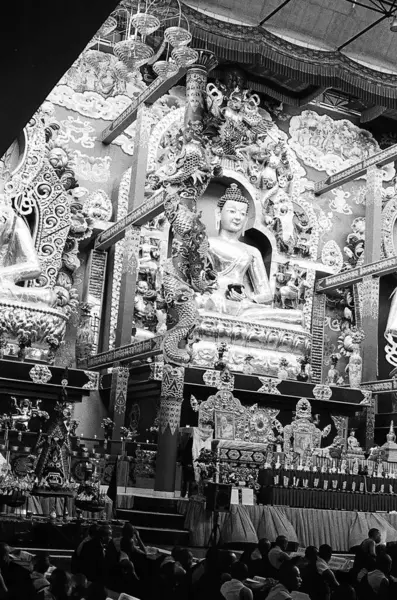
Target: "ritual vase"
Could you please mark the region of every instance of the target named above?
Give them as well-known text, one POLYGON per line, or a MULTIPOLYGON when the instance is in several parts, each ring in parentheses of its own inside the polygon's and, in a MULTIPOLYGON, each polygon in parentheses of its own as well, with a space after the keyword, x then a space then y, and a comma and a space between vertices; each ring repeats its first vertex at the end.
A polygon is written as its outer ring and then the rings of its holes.
POLYGON ((288 371, 287 369, 283 367, 279 367, 277 374, 278 378, 284 380, 288 379, 288 371))
POLYGON ((360 354, 360 349, 359 344, 353 344, 353 351, 351 355, 350 355, 348 372, 349 370, 349 384, 351 388, 359 388, 361 383, 362 375, 362 358, 360 354))
POLYGON ((298 381, 305 382, 308 380, 309 376, 307 372, 306 373, 305 365, 301 365, 300 371, 299 372, 296 377, 298 381))

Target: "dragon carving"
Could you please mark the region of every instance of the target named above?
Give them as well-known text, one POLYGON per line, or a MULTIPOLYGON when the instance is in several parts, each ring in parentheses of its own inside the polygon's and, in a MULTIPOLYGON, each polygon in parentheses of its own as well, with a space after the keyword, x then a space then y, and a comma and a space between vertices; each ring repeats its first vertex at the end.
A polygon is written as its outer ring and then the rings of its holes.
POLYGON ((179 364, 186 364, 190 361, 192 336, 199 316, 195 298, 196 293, 203 293, 213 288, 216 284, 216 276, 208 258, 208 240, 205 227, 201 220, 201 213, 196 212, 196 199, 203 194, 213 175, 219 168, 215 165, 211 165, 201 141, 195 138, 194 131, 188 129, 185 133, 185 144, 180 155, 172 162, 160 168, 155 174, 159 186, 163 187, 166 193, 165 206, 165 214, 171 226, 173 240, 172 245, 171 258, 166 261, 163 276, 164 294, 168 307, 174 310, 177 320, 176 325, 165 334, 164 345, 164 354, 167 361, 179 364))

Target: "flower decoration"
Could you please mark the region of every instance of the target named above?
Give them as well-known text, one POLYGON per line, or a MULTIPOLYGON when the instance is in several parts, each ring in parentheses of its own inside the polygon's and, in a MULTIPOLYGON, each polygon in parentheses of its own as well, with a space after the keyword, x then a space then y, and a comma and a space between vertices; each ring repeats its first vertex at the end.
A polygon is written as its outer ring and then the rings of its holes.
POLYGON ((133 440, 134 438, 138 436, 138 432, 136 428, 132 428, 122 427, 120 429, 120 433, 122 438, 127 441, 133 440))
POLYGON ((211 479, 216 474, 217 470, 217 452, 203 448, 202 448, 198 457, 195 461, 197 464, 197 466, 201 479, 211 479))
POLYGON ((102 421, 101 426, 104 430, 104 436, 106 440, 110 439, 113 433, 113 429, 115 425, 115 423, 109 418, 104 418, 102 421))
POLYGON ((279 362, 279 367, 283 369, 287 369, 289 365, 288 360, 285 358, 281 358, 279 362))

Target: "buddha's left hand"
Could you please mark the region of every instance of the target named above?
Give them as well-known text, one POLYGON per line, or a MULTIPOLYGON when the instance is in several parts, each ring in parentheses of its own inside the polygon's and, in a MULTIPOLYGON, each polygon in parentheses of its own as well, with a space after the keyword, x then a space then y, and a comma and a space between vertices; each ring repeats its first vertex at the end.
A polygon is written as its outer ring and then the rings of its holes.
POLYGON ((228 299, 233 300, 231 301, 241 302, 246 299, 247 299, 247 295, 246 294, 243 286, 241 286, 241 292, 237 292, 235 289, 231 288, 229 289, 228 294, 228 299))

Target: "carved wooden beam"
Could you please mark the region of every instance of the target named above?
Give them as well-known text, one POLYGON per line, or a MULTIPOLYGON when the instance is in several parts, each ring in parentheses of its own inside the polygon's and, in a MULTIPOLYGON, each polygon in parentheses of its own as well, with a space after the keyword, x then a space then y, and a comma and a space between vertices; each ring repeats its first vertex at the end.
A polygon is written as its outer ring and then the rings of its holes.
POLYGON ((146 340, 134 342, 130 344, 111 350, 94 355, 87 359, 85 364, 87 369, 100 369, 111 366, 115 363, 122 363, 133 360, 139 360, 156 355, 161 354, 162 350, 163 335, 158 335, 146 340))
POLYGON ((154 218, 163 212, 164 208, 164 200, 165 194, 162 190, 160 193, 154 195, 145 202, 134 209, 121 219, 112 225, 105 231, 99 234, 95 241, 95 250, 105 250, 119 241, 125 236, 126 229, 130 226, 141 226, 154 218))
POLYGON ((130 125, 136 120, 138 108, 143 104, 151 105, 177 83, 186 73, 186 69, 180 69, 177 74, 170 78, 165 80, 158 77, 138 96, 136 100, 132 102, 130 106, 121 113, 97 138, 105 144, 109 144, 125 130, 130 125))
POLYGON ((397 390, 397 379, 387 379, 385 380, 380 380, 367 382, 360 385, 361 389, 371 391, 375 394, 380 395, 378 394, 383 394, 393 392, 397 390))
POLYGON ((348 271, 326 277, 317 281, 316 288, 316 292, 328 292, 343 287, 347 287, 361 281, 366 276, 384 276, 394 272, 397 270, 397 257, 391 257, 372 263, 355 268, 348 271))
POLYGON ((325 180, 315 183, 314 191, 315 195, 319 196, 360 176, 364 175, 369 167, 374 166, 381 167, 397 159, 397 144, 372 155, 368 158, 330 176, 325 180))

